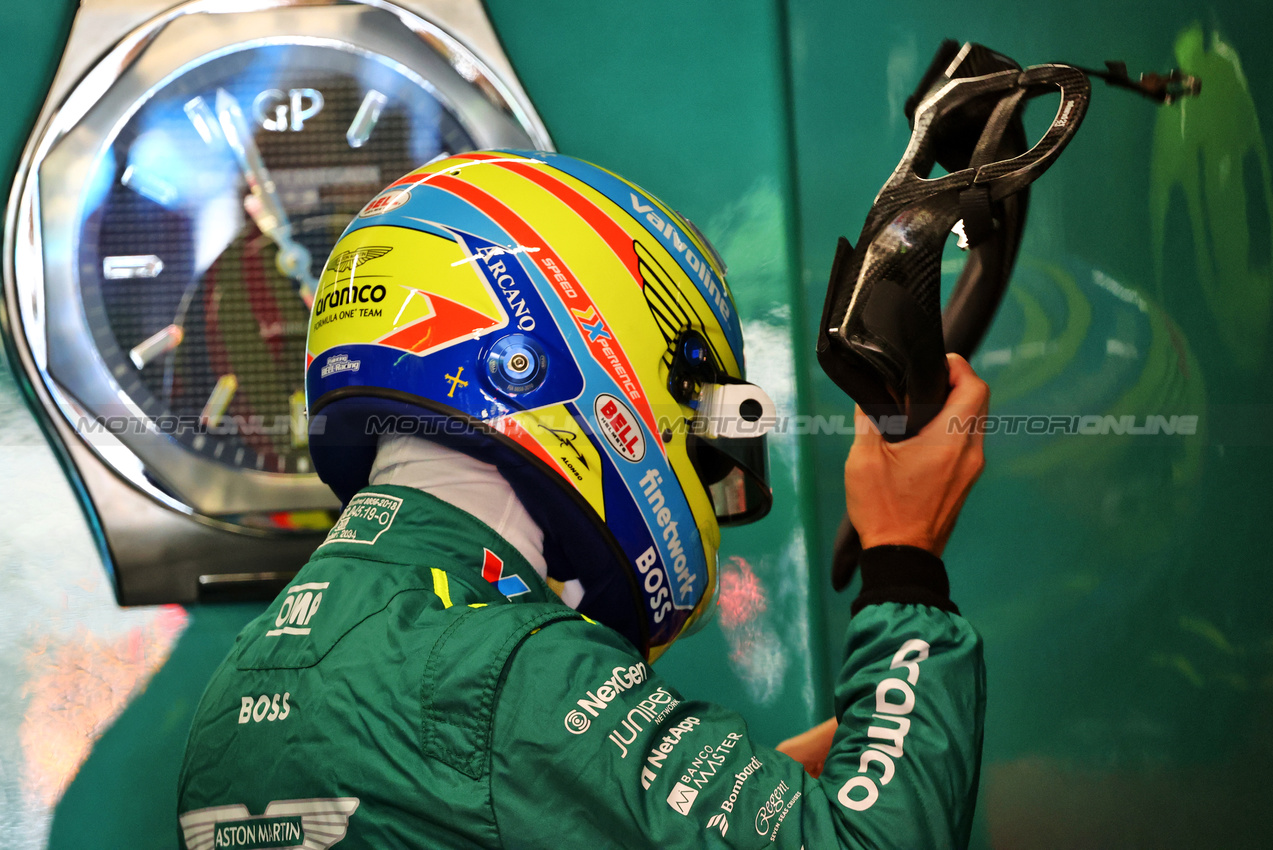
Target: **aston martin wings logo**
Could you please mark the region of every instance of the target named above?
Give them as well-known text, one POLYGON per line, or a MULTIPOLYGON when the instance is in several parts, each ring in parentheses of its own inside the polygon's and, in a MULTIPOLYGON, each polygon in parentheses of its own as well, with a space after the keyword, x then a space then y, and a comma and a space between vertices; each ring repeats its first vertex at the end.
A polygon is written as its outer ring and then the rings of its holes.
POLYGON ((325 850, 346 837, 349 820, 360 804, 357 797, 338 798, 319 798, 273 801, 267 805, 262 815, 251 815, 247 806, 242 804, 225 805, 194 810, 181 814, 179 819, 187 850, 208 850, 212 848, 235 848, 239 850, 255 850, 267 848, 282 850, 325 850))
POLYGON ((366 246, 351 250, 344 251, 330 258, 326 266, 327 270, 333 271, 338 274, 351 270, 356 266, 384 256, 393 249, 388 246, 366 246))

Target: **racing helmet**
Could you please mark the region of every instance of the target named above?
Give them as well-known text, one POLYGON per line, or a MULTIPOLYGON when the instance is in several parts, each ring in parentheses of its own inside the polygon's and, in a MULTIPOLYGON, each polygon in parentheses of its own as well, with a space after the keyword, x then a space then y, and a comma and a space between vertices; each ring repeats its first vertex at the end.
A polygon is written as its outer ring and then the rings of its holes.
POLYGON ((367 483, 380 436, 415 433, 497 466, 543 531, 550 586, 578 582, 571 600, 579 612, 620 632, 651 660, 702 620, 715 595, 719 525, 757 520, 770 509, 764 434, 773 426, 773 403, 761 389, 745 382, 741 328, 719 256, 693 225, 649 193, 597 166, 552 152, 472 152, 432 162, 393 183, 368 203, 344 232, 324 267, 313 304, 307 346, 306 386, 311 454, 316 472, 345 503, 367 483))

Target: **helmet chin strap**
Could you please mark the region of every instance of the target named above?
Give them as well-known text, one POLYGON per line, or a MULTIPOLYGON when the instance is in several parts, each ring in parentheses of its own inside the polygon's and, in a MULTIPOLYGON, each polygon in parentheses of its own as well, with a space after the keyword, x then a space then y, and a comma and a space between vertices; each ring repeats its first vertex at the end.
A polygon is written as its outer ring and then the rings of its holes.
POLYGON ((369 478, 370 485, 395 485, 413 487, 442 500, 479 519, 517 549, 542 578, 547 578, 543 531, 534 521, 511 486, 494 465, 482 462, 462 452, 416 436, 394 435, 381 438, 369 478))

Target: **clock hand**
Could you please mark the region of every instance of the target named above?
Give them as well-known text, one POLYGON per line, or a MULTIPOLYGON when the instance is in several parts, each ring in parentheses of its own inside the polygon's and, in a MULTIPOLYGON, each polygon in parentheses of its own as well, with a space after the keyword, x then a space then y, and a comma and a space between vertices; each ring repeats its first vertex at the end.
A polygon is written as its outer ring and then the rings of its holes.
POLYGON ((263 234, 278 246, 276 262, 280 272, 300 283, 300 296, 307 306, 311 307, 317 287, 311 271, 311 256, 305 247, 292 239, 292 225, 279 197, 275 184, 265 165, 237 100, 226 89, 218 89, 216 96, 216 111, 223 134, 248 184, 250 195, 244 200, 244 207, 263 234))

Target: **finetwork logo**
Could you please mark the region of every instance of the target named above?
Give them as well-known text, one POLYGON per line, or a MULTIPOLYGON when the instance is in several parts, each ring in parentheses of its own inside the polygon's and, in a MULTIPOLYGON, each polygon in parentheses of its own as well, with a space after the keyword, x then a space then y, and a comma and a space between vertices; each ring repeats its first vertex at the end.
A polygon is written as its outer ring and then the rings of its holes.
POLYGON ((674 810, 683 816, 687 816, 697 798, 699 791, 678 781, 667 798, 668 805, 674 810))

